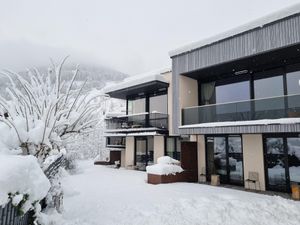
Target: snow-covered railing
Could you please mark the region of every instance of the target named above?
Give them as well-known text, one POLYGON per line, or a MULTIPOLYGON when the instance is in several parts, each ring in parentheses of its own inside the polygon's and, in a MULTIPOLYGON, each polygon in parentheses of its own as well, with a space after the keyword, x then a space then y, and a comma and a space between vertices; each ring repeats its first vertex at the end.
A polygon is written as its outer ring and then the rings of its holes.
POLYGON ((161 113, 157 112, 153 112, 151 113, 143 113, 130 115, 107 118, 106 121, 106 129, 110 130, 111 129, 123 129, 140 128, 144 128, 153 127, 163 129, 168 129, 168 114, 161 113))
POLYGON ((300 117, 300 95, 290 95, 286 96, 281 96, 261 99, 257 99, 235 102, 216 104, 197 106, 185 108, 182 109, 182 125, 186 125, 206 123, 220 122, 233 121, 246 121, 268 119, 276 119, 285 118, 300 117))
POLYGON ((5 205, 6 206, 2 208, 0 205, 0 225, 29 225, 32 220, 33 222, 33 213, 30 211, 26 212, 26 213, 21 215, 18 211, 18 210, 15 206, 14 207, 10 201, 9 203, 5 205))

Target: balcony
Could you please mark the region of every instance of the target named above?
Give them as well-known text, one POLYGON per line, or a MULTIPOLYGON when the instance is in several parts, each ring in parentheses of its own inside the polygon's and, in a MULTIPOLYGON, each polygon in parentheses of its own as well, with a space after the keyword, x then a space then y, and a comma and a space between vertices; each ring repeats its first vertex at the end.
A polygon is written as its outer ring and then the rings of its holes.
POLYGON ((133 131, 148 130, 160 130, 167 131, 168 129, 168 116, 167 114, 152 112, 154 113, 149 113, 145 112, 145 113, 134 114, 130 115, 120 116, 108 118, 106 120, 106 128, 107 132, 124 132, 124 133, 133 131))
POLYGON ((290 95, 286 96, 283 96, 268 98, 229 103, 208 105, 191 107, 182 109, 182 125, 187 125, 196 124, 217 122, 236 121, 244 121, 255 120, 268 119, 291 118, 300 117, 300 95, 290 95))

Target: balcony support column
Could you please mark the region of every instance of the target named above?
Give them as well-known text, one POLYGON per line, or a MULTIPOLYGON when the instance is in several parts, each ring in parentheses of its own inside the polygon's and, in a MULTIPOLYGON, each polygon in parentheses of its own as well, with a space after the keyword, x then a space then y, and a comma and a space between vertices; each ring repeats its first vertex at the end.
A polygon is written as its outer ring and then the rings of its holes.
POLYGON ((145 107, 146 111, 148 114, 145 115, 145 127, 149 127, 150 125, 149 120, 150 116, 150 112, 149 112, 150 110, 150 102, 149 95, 146 95, 145 98, 145 107))

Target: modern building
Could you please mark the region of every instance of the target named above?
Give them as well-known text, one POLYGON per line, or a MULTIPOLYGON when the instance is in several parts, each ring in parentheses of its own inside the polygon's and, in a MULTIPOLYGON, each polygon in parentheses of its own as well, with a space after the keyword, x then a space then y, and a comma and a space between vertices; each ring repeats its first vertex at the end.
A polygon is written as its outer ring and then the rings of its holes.
POLYGON ((208 182, 213 174, 220 175, 221 183, 244 186, 250 174, 256 174, 261 190, 290 192, 290 182, 300 182, 300 4, 299 4, 214 37, 179 48, 170 52, 172 63, 172 73, 168 71, 128 79, 108 89, 107 93, 112 97, 126 100, 127 104, 126 116, 110 117, 107 121, 108 146, 122 145, 121 158, 122 166, 144 169, 146 165, 153 164, 158 156, 169 155, 180 160, 185 167, 196 175, 196 181, 205 178, 208 182))
POLYGON ((126 101, 126 115, 108 115, 106 119, 106 124, 107 148, 114 152, 120 151, 121 165, 123 167, 144 170, 146 166, 155 163, 158 157, 163 156, 167 154, 176 159, 180 159, 180 151, 179 136, 169 136, 169 132, 172 128, 172 123, 169 122, 172 120, 172 78, 170 69, 163 70, 135 76, 125 79, 124 81, 106 88, 105 92, 113 98, 122 99, 126 101))
POLYGON ((212 174, 219 174, 221 178, 221 183, 243 185, 251 172, 258 175, 262 190, 282 191, 286 192, 290 191, 290 182, 300 182, 300 19, 300 5, 296 5, 214 37, 188 45, 170 52, 170 56, 172 60, 172 76, 173 98, 180 101, 174 101, 172 121, 173 127, 172 134, 190 135, 193 140, 197 142, 198 160, 198 171, 202 171, 208 181, 212 174), (184 84, 181 82, 183 77, 189 82, 189 98, 181 91, 184 84))

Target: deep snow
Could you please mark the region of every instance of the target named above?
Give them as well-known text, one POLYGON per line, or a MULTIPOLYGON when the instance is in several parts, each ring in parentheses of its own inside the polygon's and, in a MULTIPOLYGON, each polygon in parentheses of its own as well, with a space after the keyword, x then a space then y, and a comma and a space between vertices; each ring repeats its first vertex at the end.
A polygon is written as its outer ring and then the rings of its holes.
POLYGON ((148 224, 159 225, 180 225, 191 224, 216 225, 220 224, 225 225, 254 225, 299 224, 300 218, 300 202, 284 199, 280 197, 276 197, 217 187, 207 185, 188 183, 178 183, 158 185, 152 185, 145 183, 147 173, 122 169, 116 169, 99 166, 94 166, 91 161, 81 161, 79 165, 81 172, 75 175, 65 177, 63 180, 63 185, 65 193, 65 209, 62 218, 57 218, 58 224, 79 225, 120 225, 148 224))
POLYGON ((44 174, 40 167, 39 163, 35 157, 30 155, 26 156, 14 155, 8 155, 0 154, 0 207, 5 205, 9 201, 8 194, 14 194, 18 193, 20 195, 17 195, 13 202, 17 205, 23 197, 27 193, 29 202, 31 203, 42 200, 47 194, 50 187, 50 183, 44 174))

